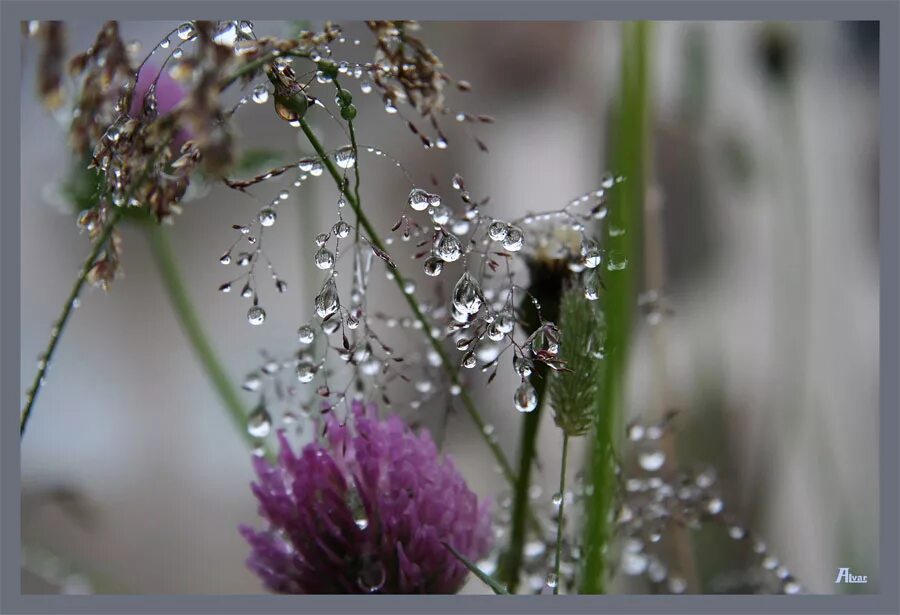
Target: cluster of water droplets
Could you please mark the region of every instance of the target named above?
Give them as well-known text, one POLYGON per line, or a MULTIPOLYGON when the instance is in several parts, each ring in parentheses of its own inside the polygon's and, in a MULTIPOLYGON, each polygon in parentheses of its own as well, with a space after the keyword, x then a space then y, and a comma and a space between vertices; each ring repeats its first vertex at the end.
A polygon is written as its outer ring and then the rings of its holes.
POLYGON ((660 547, 668 533, 683 527, 695 531, 712 524, 721 528, 731 541, 749 545, 755 559, 758 572, 768 573, 768 582, 758 590, 792 594, 801 593, 802 587, 785 565, 769 552, 765 542, 750 532, 727 508, 723 498, 718 491, 716 472, 710 467, 693 472, 675 471, 663 447, 663 438, 670 435, 674 414, 670 413, 659 422, 646 424, 635 421, 626 426, 628 446, 625 453, 634 457, 636 464, 617 469, 621 486, 621 493, 615 516, 619 568, 625 576, 644 577, 656 590, 682 594, 688 589, 686 580, 673 566, 667 563, 660 547))

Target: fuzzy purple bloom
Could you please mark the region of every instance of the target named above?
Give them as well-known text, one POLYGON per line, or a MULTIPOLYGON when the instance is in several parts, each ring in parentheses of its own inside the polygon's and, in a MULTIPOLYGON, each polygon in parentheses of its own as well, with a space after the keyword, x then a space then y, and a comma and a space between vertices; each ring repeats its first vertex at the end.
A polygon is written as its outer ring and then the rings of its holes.
POLYGON ((325 420, 326 444, 309 443, 298 456, 293 453, 283 433, 279 431, 280 453, 274 466, 261 457, 254 458, 258 482, 251 485, 269 529, 258 531, 243 525, 239 530, 252 547, 247 563, 271 591, 291 594, 398 593, 448 594, 459 591, 469 571, 441 542, 445 542, 473 561, 486 556, 493 542, 488 503, 478 501, 448 456, 442 457, 426 431, 416 434, 397 416, 379 421, 374 408, 354 401, 351 420, 343 427, 330 413, 325 420))

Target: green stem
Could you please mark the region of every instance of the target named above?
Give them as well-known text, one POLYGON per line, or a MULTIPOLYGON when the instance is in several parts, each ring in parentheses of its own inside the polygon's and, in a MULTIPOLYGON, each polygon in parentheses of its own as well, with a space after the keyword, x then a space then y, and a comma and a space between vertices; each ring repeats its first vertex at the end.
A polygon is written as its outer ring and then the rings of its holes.
MULTIPOLYGON (((545 389, 550 376, 548 365, 537 362, 529 381, 536 391, 538 406, 524 417, 519 446, 518 480, 515 484, 510 531, 510 541, 501 570, 501 574, 510 591, 514 593, 518 586, 527 531, 526 522, 530 510, 528 493, 531 480, 531 474, 536 455, 536 444, 545 402, 545 389)), ((529 262, 530 281, 529 296, 523 297, 520 307, 525 331, 536 331, 544 321, 554 322, 558 320, 560 301, 565 273, 541 261, 529 262), (537 300, 543 313, 538 311, 531 297, 537 300)))
POLYGON ((40 360, 39 367, 31 387, 26 395, 26 404, 20 416, 20 438, 23 436, 31 415, 38 393, 43 385, 47 370, 55 352, 64 329, 68 322, 83 287, 92 268, 105 247, 107 242, 120 218, 119 209, 114 209, 103 227, 90 252, 79 271, 77 278, 64 304, 62 313, 53 326, 49 343, 40 360))
POLYGON ((648 60, 650 25, 647 21, 622 24, 622 57, 621 90, 613 164, 625 177, 625 181, 610 196, 615 198, 609 211, 608 224, 624 231, 608 238, 609 261, 626 262, 625 268, 612 271, 606 277, 605 309, 608 326, 606 369, 602 391, 596 411, 596 423, 587 466, 591 488, 585 503, 585 519, 583 531, 584 558, 580 581, 580 594, 605 593, 607 551, 612 532, 611 516, 616 488, 614 469, 617 444, 624 408, 625 385, 634 301, 636 263, 641 234, 641 217, 645 192, 646 173, 645 166, 649 160, 648 127, 649 123, 648 60))
POLYGON ((564 515, 567 461, 569 435, 563 431, 561 465, 558 494, 560 498, 557 530, 554 569, 556 584, 553 589, 554 596, 559 593, 560 579, 559 577, 563 535, 564 531, 564 515))
MULTIPOLYGON (((485 422, 477 410, 471 397, 460 381, 458 370, 454 366, 439 340, 431 334, 431 325, 426 319, 414 297, 404 290, 406 279, 393 263, 386 263, 392 272, 394 281, 400 290, 415 317, 422 325, 422 329, 432 347, 440 358, 444 370, 452 384, 459 386, 461 390, 459 397, 467 413, 475 424, 497 462, 505 478, 512 484, 516 483, 515 474, 498 443, 485 433, 485 422)), ((368 242, 383 254, 387 254, 387 250, 369 219, 364 213, 356 196, 348 187, 346 182, 305 119, 301 119, 300 124, 302 131, 314 149, 346 200, 350 203, 359 223, 368 235, 368 242)))
POLYGON ((178 320, 200 363, 235 427, 251 448, 255 448, 260 442, 250 435, 246 428, 247 416, 240 398, 224 368, 219 361, 213 348, 204 332, 196 311, 191 302, 164 230, 158 224, 151 222, 145 227, 152 254, 178 320))

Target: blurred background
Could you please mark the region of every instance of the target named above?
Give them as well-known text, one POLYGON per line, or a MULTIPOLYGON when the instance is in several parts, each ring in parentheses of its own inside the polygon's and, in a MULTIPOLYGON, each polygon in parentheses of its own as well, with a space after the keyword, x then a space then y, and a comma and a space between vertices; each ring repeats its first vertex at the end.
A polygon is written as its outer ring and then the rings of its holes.
MULTIPOLYGON (((659 324, 637 323, 628 405, 635 416, 655 416, 659 400, 678 411, 678 460, 684 467, 712 464, 721 478, 727 506, 762 536, 809 592, 878 591, 878 454, 878 24, 809 22, 798 24, 655 23, 651 56, 654 160, 647 220, 659 229, 666 300, 674 312, 659 324), (838 566, 869 576, 868 586, 834 585, 838 566)), ((247 446, 224 414, 176 320, 141 232, 124 230, 124 274, 108 294, 90 289, 66 329, 22 446, 22 592, 181 594, 260 593, 260 582, 243 566, 248 550, 235 528, 241 522, 258 523, 247 446)), ((445 188, 452 173, 460 172, 473 195, 488 195, 500 218, 561 207, 571 198, 597 187, 605 170, 610 110, 617 97, 620 30, 616 23, 422 23, 422 33, 451 74, 472 84, 472 93, 452 94, 451 106, 498 119, 477 133, 492 151, 484 155, 461 130, 447 122, 451 148, 425 153, 403 124, 355 89, 360 140, 391 153, 423 184, 434 174, 445 188)), ((313 181, 292 192, 267 240, 267 252, 291 290, 266 302, 268 318, 260 328, 246 325, 246 303, 216 291, 226 277, 217 261, 234 236, 230 226, 253 217, 257 204, 218 186, 188 203, 169 232, 179 264, 214 346, 236 384, 260 363, 260 349, 286 357, 296 348, 296 327, 309 319, 321 276, 311 263, 315 235, 330 228, 336 192, 328 181, 313 181)), ((35 95, 37 44, 22 38, 22 391, 29 386, 53 322, 88 249, 58 188, 71 168, 65 125, 42 108, 35 95)), ((504 487, 483 444, 464 413, 451 415, 443 433, 442 406, 417 409, 418 420, 437 429, 475 492, 496 496, 504 487)), ((386 235, 403 205, 409 185, 383 159, 361 159, 366 204, 386 235)), ((274 149, 297 159, 302 149, 296 132, 274 118, 268 105, 248 105, 235 116, 241 145, 274 149)), ((513 374, 504 369, 488 388, 477 377, 471 389, 510 457, 515 453, 520 415, 512 409, 513 374)), ((720 535, 699 533, 694 540, 705 591, 730 591, 724 579, 746 563, 720 535)), ((539 480, 551 494, 558 476, 559 434, 548 426, 542 432, 539 480)), ((123 37, 151 47, 177 23, 122 23, 123 37)), ((69 53, 89 47, 101 23, 68 23, 69 53)), ((368 301, 396 314, 405 313, 395 287, 382 283, 368 301)), ((348 37, 362 39, 351 60, 371 59, 370 37, 361 24, 344 24, 348 37)), ((258 22, 256 34, 291 35, 293 24, 258 22)), ((320 128, 335 148, 339 136, 323 122, 320 128)), ((485 591, 476 581, 466 591, 485 591)))

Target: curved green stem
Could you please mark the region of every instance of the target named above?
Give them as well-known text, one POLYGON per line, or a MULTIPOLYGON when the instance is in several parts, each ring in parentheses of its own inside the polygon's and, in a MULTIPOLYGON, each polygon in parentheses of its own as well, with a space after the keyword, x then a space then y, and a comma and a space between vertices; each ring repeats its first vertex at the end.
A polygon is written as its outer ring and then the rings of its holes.
POLYGON ((246 428, 247 414, 238 394, 224 368, 219 361, 213 348, 204 332, 179 271, 164 229, 157 224, 151 222, 146 225, 146 233, 154 260, 178 320, 200 363, 235 427, 252 449, 260 443, 250 435, 246 428))
POLYGON ((91 250, 80 269, 75 282, 65 302, 60 316, 53 325, 49 343, 39 362, 39 367, 31 387, 26 395, 26 403, 20 415, 20 438, 23 436, 31 415, 38 393, 43 385, 48 367, 53 357, 64 329, 68 322, 91 270, 104 248, 120 218, 119 210, 115 209, 111 214, 104 225, 91 250))

